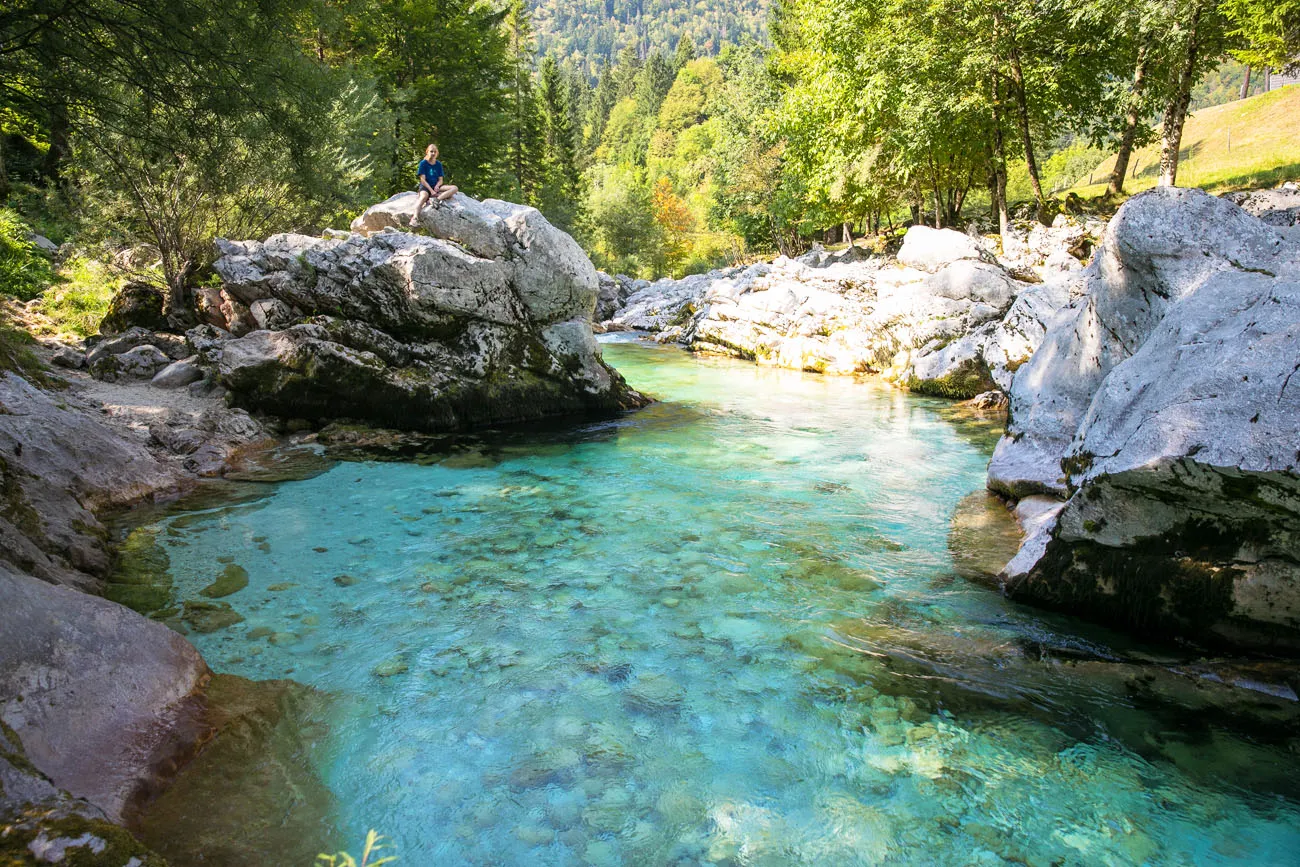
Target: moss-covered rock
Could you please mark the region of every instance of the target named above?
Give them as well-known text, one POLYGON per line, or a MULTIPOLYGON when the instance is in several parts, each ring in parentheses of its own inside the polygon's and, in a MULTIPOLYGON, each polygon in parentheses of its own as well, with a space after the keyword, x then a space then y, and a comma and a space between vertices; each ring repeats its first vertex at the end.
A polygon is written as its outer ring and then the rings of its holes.
POLYGON ((907 381, 908 388, 916 393, 958 400, 968 400, 982 393, 998 388, 982 358, 973 357, 962 362, 952 369, 933 378, 927 379, 914 376, 907 381))
POLYGON ((242 622, 245 618, 231 607, 229 603, 221 602, 208 602, 188 600, 183 603, 182 621, 193 630, 202 634, 212 633, 242 622))
POLYGON ((200 595, 213 599, 223 598, 232 595, 248 586, 249 580, 248 572, 239 564, 230 563, 225 566, 215 580, 200 591, 200 595))
POLYGON ((164 859, 138 840, 126 829, 102 819, 88 817, 57 808, 30 807, 0 824, 0 867, 45 867, 50 864, 66 867, 168 867, 164 859))

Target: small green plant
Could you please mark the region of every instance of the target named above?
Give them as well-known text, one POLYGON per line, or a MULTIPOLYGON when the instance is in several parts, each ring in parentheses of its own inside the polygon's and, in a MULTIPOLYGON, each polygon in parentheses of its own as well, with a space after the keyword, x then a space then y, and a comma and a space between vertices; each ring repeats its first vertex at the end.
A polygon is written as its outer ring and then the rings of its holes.
POLYGON ((368 833, 360 863, 351 855, 345 851, 334 854, 328 854, 322 853, 317 856, 315 867, 373 867, 397 861, 397 856, 390 855, 371 861, 371 857, 375 855, 381 850, 392 847, 384 842, 385 838, 372 829, 368 833))
POLYGON ((30 239, 31 228, 14 210, 0 208, 0 292, 26 301, 36 297, 48 287, 53 277, 52 267, 45 255, 30 239))

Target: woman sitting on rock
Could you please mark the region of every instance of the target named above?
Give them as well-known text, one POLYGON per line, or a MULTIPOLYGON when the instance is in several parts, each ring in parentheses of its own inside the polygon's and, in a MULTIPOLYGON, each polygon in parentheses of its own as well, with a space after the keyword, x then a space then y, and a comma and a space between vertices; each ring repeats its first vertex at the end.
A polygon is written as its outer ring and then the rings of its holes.
POLYGON ((417 227, 421 213, 425 205, 432 199, 439 201, 447 201, 459 191, 456 186, 444 183, 444 169, 439 159, 439 150, 436 144, 430 143, 426 149, 424 158, 420 162, 417 170, 419 196, 415 213, 409 222, 409 226, 417 227))

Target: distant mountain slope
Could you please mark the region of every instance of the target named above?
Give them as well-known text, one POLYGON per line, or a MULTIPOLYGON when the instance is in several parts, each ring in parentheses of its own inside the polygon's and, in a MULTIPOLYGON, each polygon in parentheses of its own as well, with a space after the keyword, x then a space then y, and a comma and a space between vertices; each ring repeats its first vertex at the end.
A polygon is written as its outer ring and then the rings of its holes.
POLYGON ((715 54, 724 44, 737 42, 747 37, 764 39, 769 0, 533 0, 533 21, 542 53, 554 50, 560 59, 570 58, 595 65, 604 57, 612 59, 627 43, 638 42, 644 48, 672 52, 681 36, 690 36, 700 54, 715 54))

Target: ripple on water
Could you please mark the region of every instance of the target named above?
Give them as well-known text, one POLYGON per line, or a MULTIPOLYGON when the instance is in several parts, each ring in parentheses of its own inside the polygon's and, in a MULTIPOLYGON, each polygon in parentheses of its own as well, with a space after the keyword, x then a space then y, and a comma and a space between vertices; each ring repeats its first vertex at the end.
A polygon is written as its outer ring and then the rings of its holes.
POLYGON ((1284 863, 1300 850, 1294 774, 1252 775, 1261 764, 1296 769, 1296 715, 1279 700, 1270 725, 1250 739, 1208 722, 1215 754, 1246 758, 1206 766, 1133 689, 1151 671, 1112 665, 1095 649, 954 574, 949 522, 961 498, 981 489, 990 440, 939 414, 940 404, 863 383, 689 357, 673 350, 621 344, 605 351, 631 382, 665 401, 619 421, 538 436, 506 435, 423 464, 349 463, 311 479, 283 485, 253 508, 216 509, 158 521, 149 538, 167 554, 176 602, 196 603, 215 580, 238 623, 191 636, 215 669, 253 678, 292 678, 335 697, 310 752, 311 765, 335 800, 339 835, 318 848, 359 840, 372 825, 393 837, 407 864, 1093 864, 1284 863), (232 557, 242 572, 221 582, 221 557, 232 557), (1050 650, 1073 642, 1079 665, 1050 650))

